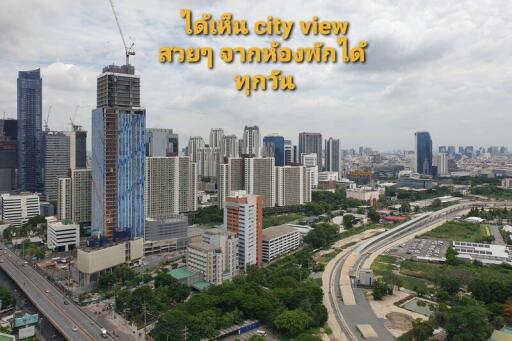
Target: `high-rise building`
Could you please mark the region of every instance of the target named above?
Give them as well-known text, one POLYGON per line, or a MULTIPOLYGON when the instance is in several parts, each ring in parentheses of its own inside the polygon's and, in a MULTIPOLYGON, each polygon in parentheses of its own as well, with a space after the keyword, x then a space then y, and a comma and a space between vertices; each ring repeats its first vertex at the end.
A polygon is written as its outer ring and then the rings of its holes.
POLYGON ((436 160, 435 164, 437 167, 437 175, 442 177, 445 176, 449 175, 448 164, 448 157, 446 153, 438 153, 435 160, 436 160))
POLYGON ((102 73, 97 79, 97 108, 139 108, 141 103, 140 98, 140 77, 136 75, 134 66, 130 65, 124 65, 120 66, 110 65, 103 68, 102 73))
POLYGON ((240 271, 246 271, 248 267, 253 265, 262 266, 262 235, 263 205, 264 197, 259 195, 248 195, 240 193, 234 193, 226 199, 224 210, 224 225, 227 230, 236 233, 238 240, 238 267, 240 271))
POLYGON ((299 132, 299 157, 301 158, 303 154, 308 154, 315 153, 317 156, 317 163, 319 171, 322 167, 322 135, 319 133, 303 132, 299 132))
POLYGON ((17 187, 16 182, 17 152, 17 120, 13 119, 0 119, 0 192, 8 192, 15 191, 17 187))
POLYGON ((416 172, 426 175, 433 175, 432 168, 433 155, 432 154, 432 142, 429 132, 415 132, 415 162, 416 172))
POLYGON ((205 145, 203 138, 199 136, 192 136, 194 137, 190 137, 188 145, 188 156, 190 156, 192 160, 192 162, 197 163, 199 162, 199 151, 202 147, 203 149, 205 145))
POLYGON ((69 151, 70 159, 70 169, 81 169, 87 167, 87 154, 86 150, 87 138, 87 131, 82 130, 81 126, 72 124, 72 129, 74 130, 67 132, 63 132, 69 137, 69 141, 70 153, 69 151))
POLYGON ((259 128, 258 126, 244 126, 243 143, 243 150, 241 155, 246 155, 252 157, 259 157, 261 154, 261 140, 259 128))
POLYGON ((173 129, 155 128, 146 128, 145 141, 145 154, 147 157, 166 156, 178 156, 179 152, 178 135, 173 133, 173 129))
POLYGON ((238 240, 235 233, 218 228, 214 228, 206 230, 202 237, 204 242, 219 249, 223 255, 223 262, 222 266, 223 280, 229 279, 235 276, 238 272, 238 265, 237 252, 238 240))
POLYGON ((221 152, 220 148, 216 147, 208 147, 210 146, 199 149, 199 160, 198 164, 199 172, 199 176, 206 178, 217 178, 217 168, 221 160, 221 152))
POLYGON ((285 166, 285 141, 282 136, 274 135, 270 136, 265 136, 263 139, 263 157, 274 157, 276 166, 285 166))
POLYGON ((284 140, 284 165, 291 165, 293 161, 293 147, 291 141, 292 140, 284 140))
POLYGON ((325 141, 325 170, 331 172, 340 172, 340 140, 331 137, 325 141))
POLYGON ((91 199, 92 173, 90 168, 79 168, 71 171, 72 200, 72 218, 73 222, 87 226, 89 226, 91 222, 91 199))
POLYGON ((301 164, 307 168, 311 177, 310 179, 310 183, 312 188, 316 188, 318 185, 318 172, 319 174, 317 159, 317 154, 313 153, 309 153, 311 154, 302 154, 301 159, 301 164))
POLYGON ((210 132, 209 139, 209 145, 210 147, 219 148, 221 151, 223 147, 224 136, 224 132, 222 128, 212 128, 210 132))
POLYGON ((13 195, 6 193, 0 195, 0 219, 19 228, 31 218, 40 214, 40 206, 39 197, 37 194, 27 193, 22 193, 17 195, 13 195))
POLYGON ((43 192, 43 142, 42 119, 42 80, 40 76, 40 69, 28 71, 21 71, 18 73, 17 88, 17 118, 18 122, 17 141, 17 178, 18 188, 22 191, 39 192, 43 192))
POLYGON ((60 221, 64 221, 72 218, 72 183, 71 178, 65 177, 63 178, 59 178, 57 184, 57 219, 60 221))
POLYGON ((281 167, 276 167, 276 206, 284 206, 301 205, 311 201, 311 187, 310 180, 307 173, 306 167, 302 166, 285 166, 281 167))
POLYGON ((450 156, 451 157, 455 155, 455 150, 456 152, 455 146, 448 146, 448 156, 450 156))
POLYGON ((190 157, 147 157, 145 163, 145 172, 146 176, 145 189, 145 216, 153 218, 166 217, 172 216, 184 212, 197 211, 197 164, 190 162, 190 157))
POLYGON ((223 210, 226 197, 230 195, 232 191, 237 191, 244 190, 244 158, 228 158, 228 162, 224 164, 220 164, 218 168, 217 184, 218 188, 218 207, 223 210))
POLYGON ((45 131, 44 136, 44 141, 45 145, 44 152, 44 192, 47 200, 57 200, 57 184, 59 178, 64 178, 69 176, 70 162, 70 138, 64 132, 50 131, 45 131))
POLYGON ((261 195, 264 199, 264 203, 265 207, 275 207, 275 184, 276 186, 275 177, 275 167, 273 158, 244 158, 244 189, 248 194, 261 195))
POLYGON ((103 69, 103 73, 97 78, 97 100, 98 108, 92 111, 92 232, 100 234, 108 238, 113 236, 116 232, 136 238, 144 237, 144 194, 145 120, 146 114, 145 109, 140 107, 140 77, 134 74, 134 67, 129 65, 123 66, 110 66, 103 69))
POLYGON ((239 157, 239 154, 238 139, 236 135, 225 135, 223 138, 222 148, 221 155, 223 158, 238 157, 239 157))

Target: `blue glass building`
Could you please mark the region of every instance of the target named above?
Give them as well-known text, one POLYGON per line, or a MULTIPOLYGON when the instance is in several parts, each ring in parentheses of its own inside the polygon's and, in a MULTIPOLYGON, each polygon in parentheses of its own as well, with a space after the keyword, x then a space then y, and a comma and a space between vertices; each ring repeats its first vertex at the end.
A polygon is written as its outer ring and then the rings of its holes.
POLYGON ((33 192, 43 192, 43 143, 42 120, 42 80, 40 74, 40 69, 28 71, 21 71, 18 73, 17 86, 17 118, 18 122, 17 137, 17 181, 19 190, 33 192))
POLYGON ((275 166, 285 166, 285 141, 283 136, 272 135, 270 136, 265 136, 263 139, 263 151, 266 156, 273 156, 275 159, 275 166))
POLYGON ((433 158, 432 153, 432 141, 429 132, 415 132, 415 159, 416 171, 421 174, 428 175, 434 175, 433 173, 432 162, 433 158))
POLYGON ((92 113, 92 210, 91 225, 93 233, 97 233, 106 238, 121 237, 144 238, 144 170, 145 148, 145 109, 140 107, 140 77, 135 75, 133 66, 125 65, 123 66, 109 66, 103 69, 103 73, 97 78, 97 108, 92 113))

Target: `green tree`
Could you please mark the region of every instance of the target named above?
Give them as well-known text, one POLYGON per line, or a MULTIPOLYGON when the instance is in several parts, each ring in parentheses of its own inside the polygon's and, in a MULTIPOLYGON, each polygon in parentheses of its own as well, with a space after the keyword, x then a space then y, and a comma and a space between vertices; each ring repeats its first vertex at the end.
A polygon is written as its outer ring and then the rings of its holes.
POLYGON ((451 295, 452 295, 458 292, 462 284, 462 282, 459 278, 452 276, 440 276, 438 280, 439 285, 440 289, 447 292, 451 295))
POLYGON ((296 309, 294 310, 286 310, 277 316, 274 320, 274 324, 277 329, 282 332, 289 336, 296 336, 304 331, 310 326, 311 322, 310 318, 305 312, 300 309, 296 309))
POLYGON ((457 252, 454 248, 450 246, 447 250, 446 255, 446 264, 451 265, 456 265, 460 264, 460 260, 456 257, 458 253, 457 252))
POLYGON ((375 223, 378 223, 380 220, 380 216, 375 209, 371 208, 368 212, 367 215, 369 219, 375 223))
POLYGON ((487 312, 482 306, 474 304, 467 305, 460 305, 453 307, 446 312, 446 322, 445 326, 448 336, 448 340, 459 341, 487 340, 491 333, 491 329, 487 321, 487 312))
POLYGON ((442 207, 442 203, 440 199, 438 198, 437 198, 432 201, 432 205, 431 205, 434 210, 438 209, 442 207))
POLYGON ((353 227, 355 221, 355 217, 351 214, 347 214, 343 216, 343 224, 346 229, 349 229, 353 227))
POLYGON ((9 290, 5 289, 7 288, 0 287, 0 291, 1 309, 3 309, 13 305, 15 301, 14 298, 9 290))

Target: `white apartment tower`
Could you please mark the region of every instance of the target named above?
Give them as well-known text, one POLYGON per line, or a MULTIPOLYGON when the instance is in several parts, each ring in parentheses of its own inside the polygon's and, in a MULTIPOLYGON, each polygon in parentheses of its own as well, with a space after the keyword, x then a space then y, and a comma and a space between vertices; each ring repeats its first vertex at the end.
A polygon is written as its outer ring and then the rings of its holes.
POLYGON ((25 223, 31 218, 40 214, 39 197, 37 194, 27 193, 23 193, 16 195, 7 194, 0 194, 0 219, 14 226, 19 227, 25 223))
POLYGON ((282 167, 276 167, 276 206, 284 206, 301 205, 311 201, 311 186, 309 176, 306 167, 302 166, 286 166, 282 167))
POLYGON ((265 158, 244 158, 244 186, 245 190, 248 194, 261 195, 264 199, 264 207, 274 207, 275 205, 276 182, 275 177, 276 173, 274 159, 273 157, 269 157, 265 158))
POLYGON ((261 152, 261 138, 259 128, 258 126, 244 126, 243 145, 243 152, 242 154, 254 157, 259 157, 261 152))
POLYGON ((194 137, 190 137, 188 145, 188 154, 191 158, 192 162, 197 163, 199 159, 199 150, 205 146, 204 139, 200 136, 192 136, 194 137))
POLYGON ((72 183, 71 178, 58 178, 57 195, 57 220, 63 221, 68 219, 72 219, 72 183))

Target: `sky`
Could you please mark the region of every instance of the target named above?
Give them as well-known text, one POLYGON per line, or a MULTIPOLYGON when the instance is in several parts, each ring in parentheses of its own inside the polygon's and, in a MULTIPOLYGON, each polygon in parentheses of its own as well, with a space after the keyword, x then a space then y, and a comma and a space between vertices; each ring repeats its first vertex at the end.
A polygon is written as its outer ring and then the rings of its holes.
MULTIPOLYGON (((512 104, 512 0, 466 0, 451 1, 397 0, 373 0, 246 1, 240 0, 212 1, 114 0, 126 39, 135 43, 136 55, 130 59, 141 79, 141 103, 147 110, 147 127, 171 128, 180 135, 180 143, 183 147, 190 136, 201 135, 207 140, 210 128, 224 128, 224 133, 242 135, 244 125, 259 125, 262 135, 277 133, 296 141, 299 131, 310 131, 341 139, 342 148, 369 146, 379 150, 413 149, 414 131, 429 130, 435 145, 511 146, 512 104), (210 46, 217 50, 224 46, 266 47, 272 39, 290 47, 310 46, 318 40, 336 48, 336 37, 304 36, 297 30, 287 42, 278 37, 250 35, 243 37, 194 37, 186 35, 180 12, 181 8, 190 8, 196 18, 207 12, 217 18, 226 11, 251 23, 271 16, 294 21, 309 20, 314 16, 327 20, 345 20, 350 22, 348 37, 351 41, 368 40, 367 61, 363 64, 312 64, 280 65, 225 63, 217 59, 213 71, 204 64, 159 64, 158 48, 168 46, 210 46), (268 74, 275 67, 294 77, 297 88, 294 92, 255 92, 250 98, 235 90, 233 77, 237 74, 268 74)), ((48 126, 54 130, 68 130, 70 118, 90 131, 91 110, 96 106, 96 78, 106 64, 124 64, 124 50, 108 0, 1 0, 0 12, 0 114, 4 112, 6 117, 16 117, 16 80, 18 71, 41 68, 43 81, 43 117, 52 105, 48 126)))

